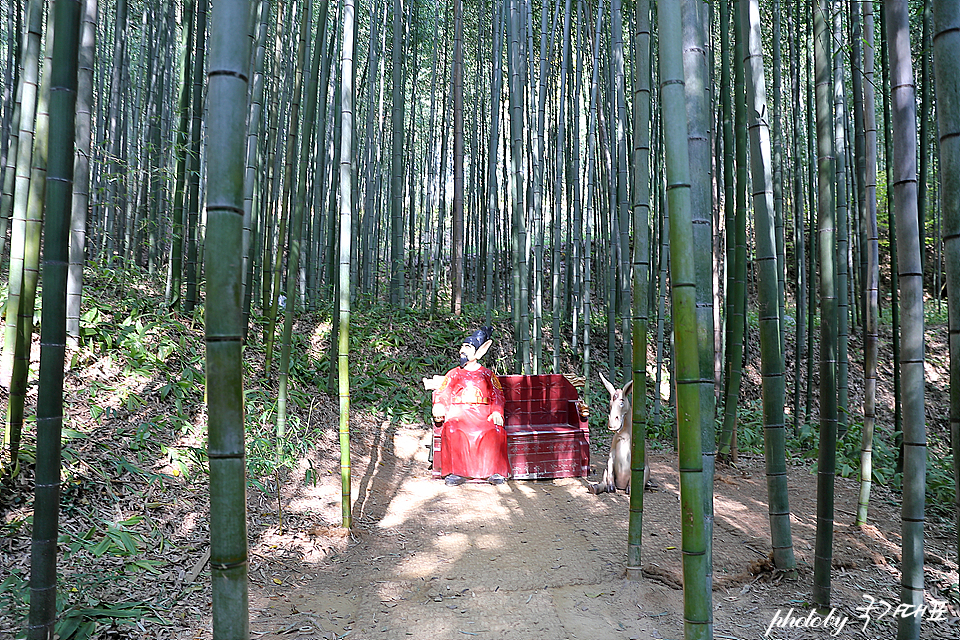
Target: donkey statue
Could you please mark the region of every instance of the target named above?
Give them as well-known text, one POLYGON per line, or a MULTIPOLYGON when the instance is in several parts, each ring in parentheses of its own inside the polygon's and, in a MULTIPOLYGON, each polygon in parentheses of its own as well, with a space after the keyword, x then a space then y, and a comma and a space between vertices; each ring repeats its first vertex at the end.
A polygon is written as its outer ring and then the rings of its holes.
MULTIPOLYGON (((633 388, 633 380, 628 381, 620 390, 616 388, 600 372, 600 378, 610 395, 610 406, 608 422, 608 428, 614 432, 607 464, 600 483, 588 485, 589 491, 594 494, 608 492, 615 493, 618 488, 630 493, 632 446, 632 411, 630 398, 633 388)), ((643 474, 643 487, 649 482, 649 466, 645 464, 643 474)))

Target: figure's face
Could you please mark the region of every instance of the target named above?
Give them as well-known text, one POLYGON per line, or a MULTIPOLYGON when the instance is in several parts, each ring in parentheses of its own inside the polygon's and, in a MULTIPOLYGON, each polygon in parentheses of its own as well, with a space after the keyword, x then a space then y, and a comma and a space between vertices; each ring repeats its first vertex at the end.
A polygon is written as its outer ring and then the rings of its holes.
POLYGON ((476 349, 470 344, 462 344, 459 354, 459 362, 461 369, 465 366, 476 359, 476 349))

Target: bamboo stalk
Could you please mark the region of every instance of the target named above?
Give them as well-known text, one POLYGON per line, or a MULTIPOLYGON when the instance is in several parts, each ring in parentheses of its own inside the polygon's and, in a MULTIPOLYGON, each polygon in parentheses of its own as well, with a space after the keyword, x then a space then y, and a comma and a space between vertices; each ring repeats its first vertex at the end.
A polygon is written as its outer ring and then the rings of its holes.
MULTIPOLYGON (((924 601, 923 539, 926 455, 926 436, 924 406, 924 328, 922 266, 918 208, 916 96, 910 46, 910 23, 907 0, 885 0, 886 20, 885 38, 889 44, 893 140, 893 204, 896 211, 896 234, 899 253, 897 265, 901 297, 902 339, 901 356, 903 407, 903 449, 902 546, 901 603, 915 607, 922 606, 924 601)), ((898 619, 898 640, 905 640, 920 637, 920 616, 903 616, 898 619)))
POLYGON ((836 230, 835 194, 834 189, 835 174, 832 109, 832 90, 830 74, 830 33, 828 29, 828 11, 821 0, 814 8, 814 46, 816 74, 816 107, 818 162, 818 217, 820 260, 821 353, 820 368, 820 429, 817 495, 817 525, 815 549, 813 596, 816 605, 830 606, 832 553, 834 518, 834 482, 836 462, 837 415, 836 361, 837 353, 836 230))
MULTIPOLYGON (((944 249, 948 295, 948 320, 950 336, 950 418, 958 524, 957 549, 960 554, 960 363, 960 103, 956 100, 940 100, 937 110, 939 126, 944 249)), ((937 95, 947 97, 960 95, 960 71, 957 66, 960 59, 960 3, 944 0, 933 0, 934 33, 933 40, 937 95)))
POLYGON ((748 105, 748 112, 754 114, 749 124, 752 164, 753 201, 755 216, 756 260, 757 265, 763 413, 764 417, 764 448, 768 493, 768 509, 775 566, 782 570, 791 572, 796 566, 792 542, 786 468, 785 424, 784 413, 785 398, 784 363, 780 310, 779 262, 777 258, 776 223, 769 125, 762 116, 767 109, 760 31, 760 10, 758 0, 749 0, 746 5, 741 5, 740 24, 745 46, 744 59, 748 105))
POLYGON ((632 277, 634 290, 633 305, 632 375, 634 394, 632 423, 631 486, 626 573, 628 579, 637 580, 641 577, 643 506, 646 426, 647 418, 646 398, 647 392, 647 346, 650 269, 649 247, 650 173, 650 114, 651 108, 650 11, 649 0, 642 0, 635 5, 634 35, 635 43, 635 94, 633 102, 634 127, 633 174, 634 199, 633 206, 633 223, 635 234, 632 277))
POLYGON ((659 37, 661 106, 663 117, 668 200, 671 217, 670 243, 671 247, 672 316, 674 321, 677 391, 677 419, 682 520, 682 553, 684 592, 684 638, 708 638, 710 634, 710 599, 707 589, 708 556, 703 508, 703 471, 700 393, 700 371, 696 306, 696 279, 690 194, 691 188, 683 65, 681 49, 681 2, 658 2, 657 12, 659 37))
POLYGON ((207 211, 209 239, 205 253, 207 280, 207 306, 218 313, 208 313, 206 320, 206 352, 208 435, 208 453, 210 461, 210 551, 214 638, 247 638, 249 634, 247 583, 248 563, 246 516, 246 497, 242 336, 243 332, 241 254, 243 232, 245 155, 250 61, 248 29, 250 12, 249 0, 223 0, 217 2, 211 21, 209 50, 208 93, 210 112, 207 128, 208 161, 207 170, 207 211))
MULTIPOLYGON (((37 458, 31 555, 30 608, 27 637, 36 640, 53 637, 57 614, 56 576, 61 462, 61 433, 63 421, 63 381, 66 345, 66 289, 74 165, 75 111, 81 3, 77 0, 59 0, 54 7, 48 28, 54 30, 52 60, 48 82, 51 86, 49 135, 59 143, 48 146, 46 184, 46 232, 44 238, 44 256, 43 321, 41 327, 40 373, 37 408, 37 458)), ((46 139, 40 138, 41 154, 47 156, 46 139)))

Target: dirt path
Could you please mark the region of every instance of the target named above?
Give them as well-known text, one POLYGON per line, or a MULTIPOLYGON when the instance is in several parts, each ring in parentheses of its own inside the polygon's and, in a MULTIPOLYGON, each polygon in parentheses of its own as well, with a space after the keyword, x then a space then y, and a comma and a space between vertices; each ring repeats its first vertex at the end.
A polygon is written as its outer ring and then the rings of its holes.
MULTIPOLYGON (((312 488, 295 481, 289 485, 286 534, 267 524, 257 530, 251 569, 251 627, 254 638, 459 638, 537 640, 683 637, 678 484, 673 453, 652 453, 657 491, 644 493, 643 580, 635 583, 623 579, 627 531, 628 497, 622 494, 595 497, 586 491, 583 479, 448 487, 428 475, 425 431, 389 427, 354 468, 356 535, 346 538, 331 524, 339 521, 339 473, 332 460, 315 460, 316 467, 331 471, 312 488)), ((760 462, 747 460, 739 470, 720 470, 715 487, 714 580, 715 638, 762 638, 778 609, 808 615, 813 554, 815 477, 802 467, 791 471, 794 540, 801 577, 788 581, 769 570, 765 480, 760 462)), ((898 603, 898 536, 888 529, 900 521, 886 495, 875 494, 875 518, 885 526, 854 529, 840 523, 851 520, 857 486, 838 478, 833 593, 837 614, 850 618, 843 637, 888 638, 894 632, 889 619, 870 622, 862 632, 863 594, 898 603)), ((942 600, 938 585, 957 582, 956 563, 946 560, 948 537, 934 529, 927 536, 929 596, 942 600)), ((947 610, 944 622, 924 621, 924 637, 957 637, 957 610, 947 610)), ((824 638, 826 630, 772 628, 769 638, 824 638)), ((269 503, 257 501, 255 523, 270 520, 269 503)))

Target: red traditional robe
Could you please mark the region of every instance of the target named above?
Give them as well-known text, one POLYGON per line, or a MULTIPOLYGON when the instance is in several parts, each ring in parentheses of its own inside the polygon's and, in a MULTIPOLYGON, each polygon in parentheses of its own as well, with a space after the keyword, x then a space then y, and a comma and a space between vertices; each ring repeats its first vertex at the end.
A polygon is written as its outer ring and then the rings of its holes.
POLYGON ((482 366, 473 372, 457 367, 448 372, 439 388, 433 394, 433 404, 443 406, 445 419, 441 435, 441 471, 444 476, 452 474, 470 478, 488 478, 496 473, 508 479, 510 473, 506 431, 487 418, 494 412, 504 413, 504 394, 499 379, 488 369, 482 366))

